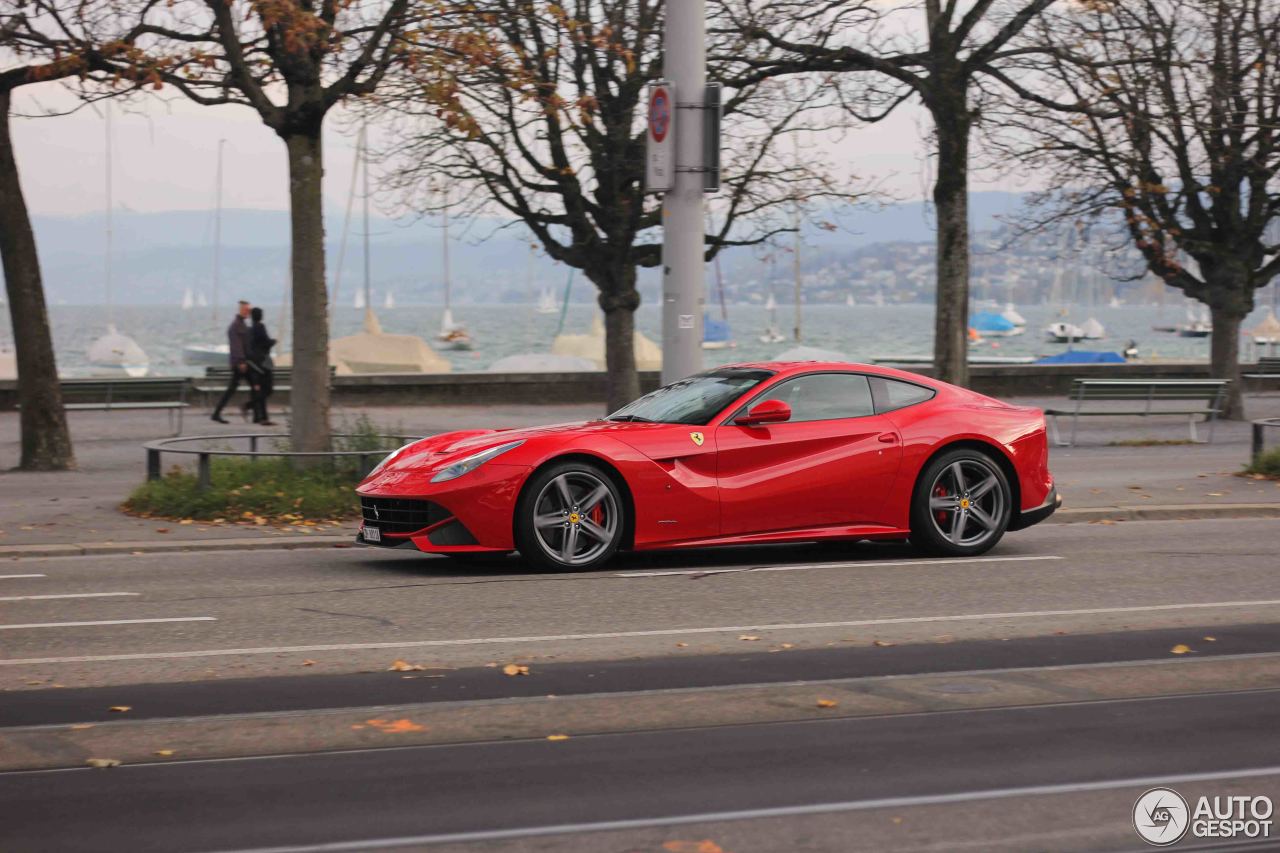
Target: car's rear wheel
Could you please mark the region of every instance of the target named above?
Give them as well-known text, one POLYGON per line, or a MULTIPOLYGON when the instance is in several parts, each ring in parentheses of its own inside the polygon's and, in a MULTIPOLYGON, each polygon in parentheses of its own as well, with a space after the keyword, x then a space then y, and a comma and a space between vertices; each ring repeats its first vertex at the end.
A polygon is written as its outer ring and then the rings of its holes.
POLYGON ((1003 470, 988 454, 973 448, 958 448, 941 455, 926 466, 921 475, 914 495, 911 515, 912 543, 927 551, 950 556, 972 556, 986 552, 997 544, 1008 527, 1012 511, 1011 489, 1003 470))
POLYGON ((527 485, 518 504, 515 531, 517 548, 528 561, 547 569, 593 570, 604 564, 616 553, 622 542, 625 529, 625 506, 619 486, 608 472, 588 462, 573 460, 551 466, 537 473, 527 485))

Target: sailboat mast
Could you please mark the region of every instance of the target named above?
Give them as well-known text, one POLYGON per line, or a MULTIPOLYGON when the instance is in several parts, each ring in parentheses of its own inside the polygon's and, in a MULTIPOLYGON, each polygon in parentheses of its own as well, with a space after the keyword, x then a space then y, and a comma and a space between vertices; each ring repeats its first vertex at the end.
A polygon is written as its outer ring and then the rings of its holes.
POLYGON ((801 248, 800 229, 799 202, 797 201, 793 210, 793 225, 794 229, 793 258, 794 297, 795 301, 794 338, 798 343, 802 338, 802 311, 801 307, 802 297, 801 264, 800 252, 801 248))
POLYGON ((363 232, 363 282, 366 310, 372 310, 371 281, 370 271, 371 267, 369 225, 369 199, 370 193, 368 171, 368 153, 367 122, 362 125, 361 136, 361 162, 363 191, 362 204, 363 232))
POLYGON ((443 211, 443 245, 442 254, 444 285, 444 303, 445 311, 449 312, 451 308, 451 276, 449 246, 449 211, 446 198, 446 205, 443 211))
POLYGON ((218 305, 220 281, 221 227, 223 196, 223 152, 226 140, 221 138, 218 143, 217 156, 215 202, 213 270, 211 312, 211 318, 216 327, 218 319, 218 305))
POLYGON ((114 315, 113 300, 113 176, 112 110, 110 101, 106 102, 105 109, 105 182, 106 204, 106 242, 104 267, 107 320, 109 326, 113 324, 114 315))

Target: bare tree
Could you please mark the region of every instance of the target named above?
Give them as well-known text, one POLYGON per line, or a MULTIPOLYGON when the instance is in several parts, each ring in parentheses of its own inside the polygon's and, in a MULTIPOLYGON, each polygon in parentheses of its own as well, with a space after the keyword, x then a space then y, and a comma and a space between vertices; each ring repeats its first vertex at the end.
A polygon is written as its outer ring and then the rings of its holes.
POLYGON ((331 109, 345 100, 373 94, 391 68, 412 56, 417 38, 411 0, 173 0, 155 7, 148 20, 142 45, 157 56, 158 77, 201 105, 239 104, 252 108, 285 144, 288 158, 291 215, 293 335, 292 445, 301 452, 329 449, 328 329, 322 203, 322 126, 331 109))
MULTIPOLYGON (((661 76, 662 3, 657 0, 482 0, 453 4, 436 19, 435 52, 408 66, 378 99, 397 120, 386 155, 390 168, 389 182, 409 208, 424 213, 450 205, 472 214, 488 213, 527 227, 551 258, 583 271, 599 290, 598 302, 605 315, 609 407, 617 408, 639 395, 633 346, 637 269, 661 264, 661 199, 644 193, 646 86, 661 76)), ((707 235, 708 259, 723 247, 758 243, 792 227, 786 218, 790 204, 821 199, 852 199, 851 183, 832 178, 825 162, 810 152, 800 161, 783 142, 801 129, 823 131, 828 90, 821 80, 755 81, 725 90, 724 188, 715 201, 715 230, 707 235)), ((722 62, 709 68, 709 79, 725 78, 727 67, 722 62)), ((679 121, 701 120, 696 111, 682 111, 679 121)), ((727 48, 730 38, 722 35, 719 46, 727 48)))
POLYGON ((1003 70, 1009 62, 1037 48, 1013 42, 1021 32, 1056 0, 925 0, 915 3, 884 3, 877 0, 825 0, 816 4, 805 0, 721 0, 726 15, 748 43, 740 52, 744 80, 814 72, 834 73, 871 72, 853 83, 846 106, 859 120, 878 121, 909 100, 918 100, 932 116, 936 175, 932 192, 937 219, 935 347, 934 361, 937 378, 963 385, 968 383, 967 340, 970 262, 968 196, 971 136, 982 123, 984 106, 993 92, 1013 83, 1003 70))
POLYGON ((65 416, 35 237, 24 195, 10 129, 13 93, 22 86, 57 80, 81 81, 95 72, 110 72, 117 84, 131 84, 139 78, 140 66, 131 61, 130 42, 137 30, 123 22, 110 3, 97 0, 31 0, 24 2, 1 0, 0 5, 0 49, 4 55, 0 69, 0 248, 16 351, 21 432, 20 468, 32 470, 63 470, 75 467, 73 447, 65 416))
POLYGON ((1038 199, 1049 218, 1070 218, 1114 223, 1140 253, 1148 269, 1168 285, 1207 305, 1212 315, 1211 370, 1215 377, 1233 380, 1226 417, 1243 418, 1238 356, 1241 321, 1254 309, 1254 294, 1280 274, 1280 245, 1275 238, 1280 207, 1277 185, 1280 159, 1280 0, 1100 0, 1065 7, 1030 32, 1038 59, 1023 75, 1040 91, 1008 124, 1035 142, 1025 154, 1031 165, 1052 174, 1051 189, 1038 199))

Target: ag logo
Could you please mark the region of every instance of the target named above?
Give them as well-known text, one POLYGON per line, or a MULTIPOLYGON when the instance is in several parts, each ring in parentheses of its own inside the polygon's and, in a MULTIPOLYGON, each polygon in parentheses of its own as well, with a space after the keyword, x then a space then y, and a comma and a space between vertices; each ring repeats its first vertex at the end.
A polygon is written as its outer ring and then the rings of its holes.
POLYGON ((1133 814, 1134 827, 1141 838, 1148 843, 1157 846, 1169 846, 1182 839, 1189 827, 1190 815, 1186 800, 1171 788, 1157 787, 1149 790, 1140 796, 1134 805, 1133 814))
POLYGON ((702 432, 695 432, 690 432, 690 437, 694 444, 700 447, 704 444, 704 436, 702 432))

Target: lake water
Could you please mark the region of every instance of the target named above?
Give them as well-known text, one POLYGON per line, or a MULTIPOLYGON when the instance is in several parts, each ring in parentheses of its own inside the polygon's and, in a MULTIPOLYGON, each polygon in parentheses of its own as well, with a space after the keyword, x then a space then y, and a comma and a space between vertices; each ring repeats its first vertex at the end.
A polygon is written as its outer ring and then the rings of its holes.
MULTIPOLYGON (((927 356, 932 350, 933 305, 854 306, 806 304, 803 315, 803 344, 840 351, 858 362, 885 355, 927 356)), ((468 326, 477 345, 472 352, 444 352, 456 371, 482 371, 495 360, 511 354, 548 351, 560 320, 557 314, 537 314, 530 305, 471 305, 455 310, 456 318, 468 326)), ((207 309, 185 312, 177 308, 120 305, 112 312, 119 331, 134 338, 149 355, 153 375, 193 375, 203 370, 181 363, 183 345, 225 342, 224 329, 231 311, 215 325, 207 309)), ((1207 360, 1210 346, 1207 339, 1189 339, 1152 331, 1152 326, 1183 322, 1182 311, 1169 305, 1162 313, 1155 305, 1072 309, 1069 320, 1079 323, 1092 314, 1107 328, 1107 339, 1076 344, 1077 349, 1120 351, 1130 339, 1136 340, 1144 358, 1207 360)), ((90 343, 104 332, 108 312, 102 306, 53 306, 51 312, 60 371, 67 377, 92 374, 85 355, 90 343)), ((739 361, 767 359, 792 346, 793 308, 781 305, 777 322, 787 341, 766 345, 757 339, 769 321, 763 306, 729 306, 729 318, 737 348, 703 353, 707 366, 739 361)), ((1045 342, 1041 329, 1061 317, 1059 309, 1046 306, 1018 306, 1028 323, 1026 335, 990 340, 972 347, 975 353, 1004 356, 1036 356, 1060 352, 1066 347, 1045 342)), ((404 306, 376 312, 386 332, 419 335, 429 340, 440 327, 441 306, 404 306)), ((596 309, 588 304, 570 305, 563 330, 567 333, 586 333, 596 309)), ((334 335, 341 336, 358 332, 363 314, 355 308, 343 307, 335 310, 334 335)), ((637 328, 659 343, 661 320, 657 305, 643 305, 637 313, 637 328)), ((0 323, 0 346, 13 346, 6 310, 0 323)), ((279 337, 279 311, 267 308, 267 327, 279 337)), ((1259 311, 1245 324, 1246 328, 1262 319, 1259 311)))

